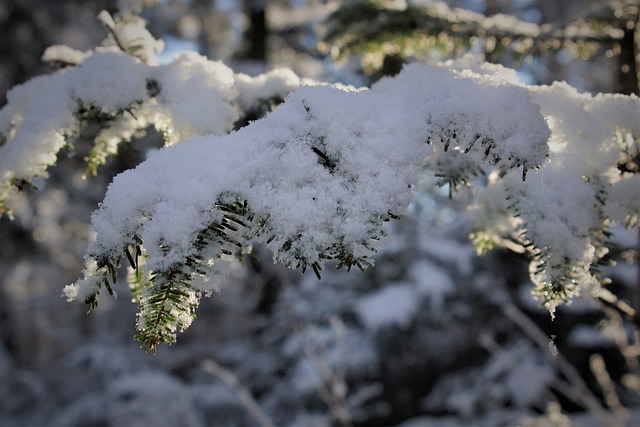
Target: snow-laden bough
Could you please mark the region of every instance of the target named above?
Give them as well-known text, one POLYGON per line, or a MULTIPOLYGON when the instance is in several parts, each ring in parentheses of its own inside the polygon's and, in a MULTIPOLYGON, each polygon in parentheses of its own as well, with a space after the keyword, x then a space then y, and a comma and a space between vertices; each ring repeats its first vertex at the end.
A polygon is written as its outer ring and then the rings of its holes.
POLYGON ((369 90, 343 90, 328 86, 304 87, 291 94, 274 113, 224 137, 202 136, 161 150, 139 166, 116 177, 91 222, 98 236, 90 248, 85 278, 65 289, 68 298, 94 302, 101 288, 108 287, 119 261, 126 257, 138 273, 134 293, 140 304, 138 339, 151 350, 160 342, 173 343, 176 331, 189 327, 200 296, 219 288, 230 268, 234 268, 253 242, 263 242, 274 252, 274 260, 292 268, 312 268, 318 275, 325 260, 336 259, 339 266, 363 268, 371 264, 377 243, 387 234, 383 223, 404 213, 412 197, 411 190, 426 165, 436 157, 445 165, 447 158, 463 156, 474 167, 467 170, 443 168, 440 172, 465 181, 474 169, 519 170, 521 175, 541 164, 547 156, 548 127, 529 91, 495 76, 456 71, 448 68, 411 65, 396 77, 382 80, 369 90))

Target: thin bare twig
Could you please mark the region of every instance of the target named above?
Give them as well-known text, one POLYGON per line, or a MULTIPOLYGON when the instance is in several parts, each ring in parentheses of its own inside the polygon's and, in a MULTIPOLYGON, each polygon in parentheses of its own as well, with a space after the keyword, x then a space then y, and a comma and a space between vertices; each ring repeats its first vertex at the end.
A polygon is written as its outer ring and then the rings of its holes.
POLYGON ((640 313, 630 305, 624 301, 620 299, 614 294, 604 287, 598 291, 597 299, 603 304, 608 307, 613 309, 617 312, 625 317, 630 319, 637 328, 640 327, 640 313))
POLYGON ((247 388, 243 386, 235 375, 230 371, 211 359, 203 360, 201 367, 207 372, 223 381, 237 396, 250 414, 260 427, 275 427, 275 425, 261 408, 247 388))
POLYGON ((604 399, 607 405, 617 416, 620 420, 629 420, 629 412, 621 403, 615 388, 615 385, 608 372, 603 357, 599 354, 593 354, 589 360, 591 370, 602 390, 604 399))
POLYGON ((578 372, 571 363, 566 360, 560 353, 551 354, 548 349, 549 338, 535 323, 513 304, 510 303, 505 306, 504 312, 506 316, 522 329, 533 341, 537 345, 543 350, 543 352, 555 367, 566 377, 568 381, 558 388, 559 384, 554 384, 556 388, 568 397, 580 403, 583 407, 591 412, 604 426, 611 427, 624 427, 626 423, 622 420, 608 412, 602 405, 598 398, 591 392, 578 372))
MULTIPOLYGON (((333 417, 339 422, 342 427, 351 427, 353 424, 347 401, 347 394, 348 388, 344 379, 344 373, 342 369, 336 374, 320 355, 317 347, 311 340, 308 333, 309 328, 296 311, 291 300, 287 305, 287 311, 292 321, 293 327, 304 354, 311 363, 321 379, 321 383, 318 387, 319 393, 329 408, 333 417)), ((286 292, 291 296, 291 281, 283 274, 277 268, 275 273, 286 292)), ((338 325, 337 331, 340 338, 341 329, 345 325, 338 325)), ((333 321, 336 329, 336 322, 340 322, 336 317, 333 321)))

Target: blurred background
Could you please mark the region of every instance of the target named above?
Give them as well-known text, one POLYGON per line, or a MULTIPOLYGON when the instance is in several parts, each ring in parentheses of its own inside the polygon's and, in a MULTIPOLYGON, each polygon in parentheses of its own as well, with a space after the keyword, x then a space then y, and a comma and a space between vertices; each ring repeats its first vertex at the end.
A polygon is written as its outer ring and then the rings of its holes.
MULTIPOLYGON (((271 255, 260 246, 221 292, 201 302, 197 320, 173 347, 161 347, 156 355, 145 353, 133 339, 136 318, 125 281, 115 286, 120 298, 104 297, 95 313, 61 298, 62 288, 79 278, 90 233, 89 221, 113 176, 142 162, 148 150, 162 146, 161 136, 151 131, 129 144, 94 177, 84 179, 83 144, 63 155, 40 190, 23 194, 16 204, 15 219, 0 218, 0 425, 9 426, 109 427, 114 426, 319 426, 640 426, 640 361, 635 326, 613 309, 594 301, 577 301, 559 310, 554 320, 531 299, 526 259, 504 250, 478 257, 469 244, 470 223, 463 209, 466 193, 449 198, 447 189, 434 188, 434 177, 426 176, 404 218, 390 225, 390 234, 376 258, 376 267, 363 272, 326 269, 321 280, 271 264, 271 255)), ((471 52, 517 70, 523 81, 538 85, 563 80, 584 92, 638 93, 637 66, 639 1, 553 0, 347 1, 325 0, 161 0, 141 12, 152 34, 165 42, 165 62, 180 50, 194 50, 248 75, 288 66, 299 75, 317 80, 365 86, 397 71, 408 61, 438 62, 471 52)), ((40 59, 46 47, 61 43, 82 51, 94 48, 108 35, 96 17, 101 10, 117 13, 116 0, 0 0, 0 107, 9 88, 52 69, 40 59)), ((613 279, 608 289, 634 306, 638 296, 638 235, 625 229, 613 229, 611 259, 618 263, 603 272, 613 279)))

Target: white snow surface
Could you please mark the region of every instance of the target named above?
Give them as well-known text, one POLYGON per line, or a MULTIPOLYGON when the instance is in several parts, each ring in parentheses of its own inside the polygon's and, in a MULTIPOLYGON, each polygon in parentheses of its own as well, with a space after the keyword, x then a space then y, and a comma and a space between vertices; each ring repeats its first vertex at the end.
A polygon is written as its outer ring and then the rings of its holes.
POLYGON ((145 73, 147 66, 134 57, 116 52, 96 52, 84 61, 81 65, 70 70, 65 76, 64 82, 68 87, 70 97, 86 107, 93 106, 99 107, 104 111, 115 111, 129 107, 135 100, 143 100, 147 98, 146 89, 146 78, 145 73))
POLYGON ((284 68, 278 68, 263 74, 253 77, 243 73, 237 74, 235 84, 238 91, 238 99, 241 106, 247 108, 253 105, 259 100, 267 100, 271 98, 285 94, 301 85, 301 80, 292 70, 284 68))
POLYGON ((169 143, 174 143, 201 135, 210 134, 223 135, 231 130, 234 122, 239 118, 240 112, 231 104, 238 94, 234 86, 235 76, 232 70, 221 62, 208 60, 194 51, 178 54, 172 63, 154 68, 150 77, 158 82, 161 91, 158 97, 158 104, 152 107, 153 121, 159 129, 164 131, 169 143))
POLYGON ((370 90, 346 90, 325 86, 303 87, 290 95, 285 103, 267 117, 224 137, 204 136, 164 149, 133 170, 125 172, 114 179, 100 208, 92 219, 98 238, 89 251, 94 256, 116 258, 125 246, 140 238, 148 254, 147 268, 154 270, 167 269, 193 252, 192 244, 197 234, 209 224, 222 218, 214 204, 221 199, 246 201, 255 216, 266 220, 266 225, 251 238, 263 241, 275 237, 269 244, 277 260, 291 267, 321 263, 323 254, 345 251, 356 259, 372 254, 371 241, 386 235, 382 220, 390 213, 402 215, 411 199, 411 186, 416 183, 425 160, 433 150, 443 152, 441 134, 454 130, 458 134, 448 149, 454 151, 469 149, 467 155, 479 164, 491 163, 506 169, 516 163, 535 165, 545 158, 548 128, 527 90, 493 77, 415 64, 408 66, 399 76, 381 81, 370 90), (492 157, 487 159, 480 143, 472 145, 478 133, 496 142, 492 157))
POLYGON ((41 58, 42 61, 47 62, 60 62, 68 64, 81 64, 91 53, 76 50, 64 45, 53 45, 46 48, 41 58))

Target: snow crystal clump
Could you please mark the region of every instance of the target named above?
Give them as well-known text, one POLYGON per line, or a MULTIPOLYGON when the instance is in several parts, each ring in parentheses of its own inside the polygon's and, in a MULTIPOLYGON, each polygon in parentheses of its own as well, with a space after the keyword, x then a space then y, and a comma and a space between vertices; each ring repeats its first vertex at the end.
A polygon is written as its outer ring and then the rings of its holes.
POLYGON ((301 86, 301 80, 294 72, 289 69, 285 69, 279 68, 258 76, 252 77, 242 73, 237 74, 236 79, 235 86, 238 92, 238 101, 245 110, 260 100, 268 100, 275 97, 279 97, 296 89, 301 86))
POLYGON ((114 111, 126 109, 136 100, 146 99, 146 82, 144 74, 146 66, 134 57, 116 52, 96 52, 79 66, 71 70, 66 79, 68 83, 71 97, 77 100, 86 107, 94 106, 107 111, 114 111))
POLYGON ((440 64, 440 66, 456 70, 463 73, 473 72, 481 75, 497 75, 505 81, 517 85, 523 84, 515 69, 508 68, 498 64, 489 63, 484 61, 481 56, 472 53, 468 53, 459 58, 448 60, 440 64))
POLYGON ((547 155, 547 141, 550 134, 548 128, 535 119, 540 117, 540 111, 527 90, 507 82, 498 75, 480 75, 470 72, 459 72, 436 66, 427 72, 418 64, 412 64, 394 79, 384 79, 372 88, 402 98, 418 111, 429 126, 428 138, 431 143, 441 143, 443 151, 454 150, 463 151, 472 157, 476 164, 482 164, 486 158, 499 167, 506 169, 523 166, 526 170, 542 163, 547 155), (415 95, 417 89, 430 95, 421 97, 415 95), (452 86, 462 97, 451 96, 452 86))
POLYGON ((165 134, 169 143, 174 143, 200 135, 214 134, 219 135, 228 133, 239 116, 239 112, 230 104, 238 94, 234 88, 234 72, 221 62, 208 60, 195 52, 186 52, 178 55, 170 64, 157 67, 150 76, 159 86, 158 104, 153 109, 155 115, 153 121, 165 134))
POLYGON ((65 64, 79 64, 92 54, 91 53, 79 51, 71 48, 65 45, 54 45, 46 48, 41 58, 42 61, 47 62, 57 62, 65 64))

